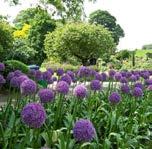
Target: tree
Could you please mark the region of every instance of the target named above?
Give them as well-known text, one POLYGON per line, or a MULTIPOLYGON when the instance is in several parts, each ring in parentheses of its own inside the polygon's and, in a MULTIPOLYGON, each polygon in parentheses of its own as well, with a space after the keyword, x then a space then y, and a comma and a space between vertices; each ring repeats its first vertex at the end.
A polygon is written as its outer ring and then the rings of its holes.
POLYGON ((13 37, 12 32, 13 30, 11 26, 6 21, 0 20, 0 61, 2 61, 8 58, 7 57, 7 56, 13 45, 13 37))
POLYGON ((48 57, 59 57, 61 61, 66 61, 68 58, 73 56, 83 63, 83 65, 87 65, 87 64, 90 59, 94 59, 97 60, 100 56, 101 58, 104 53, 111 53, 115 46, 113 39, 111 36, 110 32, 103 27, 99 25, 91 25, 87 23, 70 23, 61 28, 57 28, 54 32, 46 34, 45 45, 45 53, 46 53, 48 57))
POLYGON ((144 50, 148 50, 152 49, 152 44, 145 44, 147 45, 143 45, 142 48, 144 50))
POLYGON ((111 15, 108 11, 97 10, 90 14, 89 18, 89 22, 92 23, 103 25, 105 27, 110 31, 112 32, 112 37, 114 38, 114 42, 115 42, 117 46, 119 42, 119 40, 122 36, 123 38, 124 36, 124 32, 120 25, 116 23, 118 22, 115 21, 117 21, 115 17, 111 15))
POLYGON ((41 65, 41 64, 46 57, 45 53, 43 52, 44 48, 44 43, 45 35, 48 31, 52 31, 54 30, 56 26, 55 22, 48 13, 47 11, 38 6, 39 7, 34 8, 30 8, 26 10, 24 10, 20 12, 15 20, 15 24, 20 24, 22 27, 24 23, 28 23, 31 26, 29 31, 28 34, 27 38, 28 42, 27 42, 29 47, 30 47, 36 51, 35 57, 33 57, 31 62, 34 63, 41 65))

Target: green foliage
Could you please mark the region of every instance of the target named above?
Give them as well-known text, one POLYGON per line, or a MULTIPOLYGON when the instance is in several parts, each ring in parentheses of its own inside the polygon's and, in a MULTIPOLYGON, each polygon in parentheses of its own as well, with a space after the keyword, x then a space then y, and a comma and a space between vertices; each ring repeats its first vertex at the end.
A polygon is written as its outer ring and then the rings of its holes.
POLYGON ((1 20, 0 21, 0 61, 2 61, 8 58, 7 57, 7 56, 12 47, 13 43, 12 27, 5 21, 1 20))
POLYGON ((29 44, 28 44, 26 39, 18 38, 16 38, 13 44, 13 51, 12 49, 8 55, 8 58, 11 59, 15 59, 21 61, 26 64, 31 64, 36 53, 38 53, 33 49, 35 48, 30 47, 29 44))
POLYGON ((70 23, 61 28, 58 28, 53 32, 46 35, 45 44, 45 53, 46 53, 48 57, 59 57, 62 61, 66 61, 68 57, 74 56, 76 58, 84 65, 86 65, 87 61, 93 58, 98 59, 100 56, 101 58, 104 53, 108 53, 110 54, 113 50, 115 46, 115 45, 111 36, 111 35, 106 29, 99 25, 92 25, 85 23, 70 23))
POLYGON ((26 10, 21 11, 18 15, 15 20, 15 24, 18 26, 22 26, 24 23, 28 23, 31 27, 28 33, 27 40, 27 45, 26 45, 30 51, 34 52, 34 57, 31 56, 31 60, 33 60, 29 62, 35 63, 41 65, 41 64, 44 60, 46 57, 45 53, 43 52, 44 48, 44 43, 45 35, 48 31, 52 31, 54 30, 56 26, 55 21, 51 19, 51 17, 46 10, 45 10, 40 7, 35 7, 37 8, 30 8, 26 10), (32 50, 30 49, 34 49, 34 51, 32 50))
POLYGON ((152 44, 145 44, 147 45, 143 45, 142 48, 143 50, 147 50, 152 49, 152 44))
POLYGON ((116 53, 116 59, 120 60, 124 60, 129 58, 131 54, 131 52, 127 50, 123 50, 116 53))
POLYGON ((5 73, 7 74, 9 72, 17 70, 20 70, 24 73, 28 73, 29 71, 29 69, 27 65, 17 60, 8 60, 4 62, 6 67, 5 73))
POLYGON ((117 46, 119 42, 119 39, 122 37, 124 37, 124 32, 120 25, 115 22, 117 21, 115 17, 111 15, 108 11, 97 10, 90 14, 89 19, 90 17, 89 22, 92 23, 99 24, 104 26, 105 27, 110 31, 112 32, 112 37, 114 38, 114 42, 115 42, 117 46))

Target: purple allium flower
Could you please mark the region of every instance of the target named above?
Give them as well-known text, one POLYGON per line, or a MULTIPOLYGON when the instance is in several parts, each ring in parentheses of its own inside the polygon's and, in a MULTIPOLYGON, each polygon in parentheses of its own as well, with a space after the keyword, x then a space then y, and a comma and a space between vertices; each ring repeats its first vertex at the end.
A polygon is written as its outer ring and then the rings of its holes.
POLYGON ((74 126, 73 131, 73 135, 76 141, 81 142, 85 142, 92 141, 94 138, 96 134, 95 128, 94 127, 91 121, 89 120, 83 119, 81 119, 77 121, 74 126))
POLYGON ((116 104, 120 102, 121 98, 122 97, 118 94, 120 93, 114 92, 109 96, 109 100, 112 104, 116 104))
POLYGON ((32 80, 28 79, 24 81, 23 81, 20 86, 20 88, 21 94, 26 96, 31 95, 36 93, 37 87, 36 83, 32 80))
POLYGON ((67 74, 66 74, 62 76, 60 80, 63 81, 67 82, 69 85, 70 85, 72 81, 71 77, 67 74))
POLYGON ((53 69, 49 68, 46 70, 51 73, 52 76, 54 73, 53 69))
POLYGON ((150 74, 149 73, 148 71, 143 71, 142 73, 141 71, 141 76, 145 79, 149 79, 150 74))
POLYGON ((18 77, 24 74, 19 70, 15 70, 17 71, 14 71, 14 76, 16 77, 18 77))
POLYGON ((101 84, 99 80, 92 80, 90 84, 90 85, 91 90, 98 91, 96 90, 101 90, 101 84))
POLYGON ((74 89, 73 91, 74 95, 78 98, 82 98, 81 99, 86 97, 87 95, 87 89, 83 84, 79 84, 81 85, 77 85, 74 89))
POLYGON ((134 75, 136 76, 136 80, 139 80, 140 79, 140 75, 138 74, 134 75))
POLYGON ((43 75, 41 71, 40 70, 36 70, 35 74, 35 78, 38 82, 39 81, 43 79, 43 75))
POLYGON ((121 91, 126 94, 129 94, 130 92, 130 86, 129 88, 128 84, 122 84, 120 87, 121 91))
POLYGON ((56 72, 58 76, 62 76, 64 74, 64 70, 62 68, 58 68, 56 72))
POLYGON ((1 86, 6 83, 6 81, 2 75, 0 73, 0 86, 1 86))
POLYGON ((2 63, 0 63, 0 71, 4 71, 5 69, 5 65, 2 63))
POLYGON ((29 79, 26 75, 22 75, 18 77, 19 83, 20 86, 22 82, 28 79, 29 79))
POLYGON ((142 97, 143 96, 143 92, 141 88, 137 87, 135 87, 132 92, 133 96, 138 97, 142 97))
POLYGON ((135 75, 132 75, 129 79, 130 81, 135 82, 137 81, 137 79, 135 75))
POLYGON ((66 74, 70 76, 72 80, 73 78, 74 80, 75 75, 72 71, 68 70, 66 74))
POLYGON ((56 86, 56 91, 62 94, 68 94, 69 90, 69 84, 67 82, 63 81, 59 81, 56 86))
POLYGON ((122 78, 122 77, 121 73, 117 72, 116 72, 114 76, 115 80, 118 81, 122 78))
POLYGON ((126 76, 124 77, 130 78, 132 75, 132 73, 130 72, 126 72, 126 76))
POLYGON ((106 81, 108 76, 107 75, 106 73, 101 73, 101 81, 106 81))
POLYGON ((109 73, 109 77, 112 78, 113 78, 116 72, 115 70, 111 69, 110 69, 108 73, 109 73))
POLYGON ((148 85, 146 86, 151 85, 152 85, 152 79, 149 79, 145 80, 145 85, 148 85))
POLYGON ((10 80, 10 86, 15 88, 19 88, 20 86, 20 82, 18 78, 20 78, 15 76, 10 80))
POLYGON ((122 77, 127 77, 128 72, 124 71, 119 72, 121 73, 122 77))
POLYGON ((80 68, 77 75, 80 77, 89 77, 90 73, 90 72, 89 68, 88 68, 84 66, 80 67, 80 68))
POLYGON ((39 89, 38 95, 42 103, 45 103, 50 102, 54 100, 54 94, 52 90, 50 89, 41 89, 40 91, 39 89))
POLYGON ((128 81, 126 77, 121 77, 120 82, 121 83, 128 83, 128 81))
POLYGON ((43 72, 43 80, 48 81, 49 81, 52 76, 51 72, 48 71, 44 71, 46 72, 43 72))
POLYGON ((143 84, 140 82, 138 82, 134 84, 134 87, 138 87, 142 89, 144 88, 143 84))
POLYGON ((15 75, 14 72, 9 72, 7 76, 7 81, 10 81, 14 76, 15 75))
POLYGON ((57 77, 52 77, 52 79, 54 82, 57 81, 57 77))
POLYGON ((149 85, 147 89, 148 91, 152 91, 152 85, 149 85))
POLYGON ((95 75, 95 79, 101 81, 102 81, 102 77, 101 74, 97 73, 95 75))
POLYGON ((24 123, 30 127, 31 128, 40 128, 44 123, 46 119, 46 113, 42 105, 38 103, 30 103, 25 106, 24 107, 21 113, 21 118, 23 122, 24 123))

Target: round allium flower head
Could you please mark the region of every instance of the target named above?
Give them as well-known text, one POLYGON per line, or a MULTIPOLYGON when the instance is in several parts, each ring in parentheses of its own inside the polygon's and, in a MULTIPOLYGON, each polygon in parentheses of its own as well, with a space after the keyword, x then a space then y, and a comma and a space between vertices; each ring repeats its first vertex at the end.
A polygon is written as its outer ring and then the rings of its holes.
POLYGON ((97 73, 95 75, 95 79, 101 81, 102 81, 102 77, 101 74, 97 73))
POLYGON ((19 88, 20 86, 20 82, 18 78, 20 77, 15 77, 17 76, 13 77, 10 81, 10 86, 15 88, 19 88))
POLYGON ((67 74, 66 74, 62 76, 60 80, 63 81, 67 82, 69 85, 70 85, 72 81, 71 77, 67 74))
POLYGON ((19 82, 20 86, 22 82, 28 79, 29 79, 26 75, 22 75, 18 77, 19 82))
POLYGON ((24 81, 23 81, 20 86, 21 94, 26 96, 31 95, 35 93, 36 93, 37 87, 36 83, 32 80, 28 79, 24 81))
POLYGON ((134 84, 134 87, 138 87, 142 89, 144 88, 143 84, 140 82, 138 82, 134 84))
POLYGON ((14 76, 15 75, 14 72, 9 72, 7 76, 7 81, 10 81, 14 76))
POLYGON ((106 81, 107 79, 107 74, 105 73, 101 73, 101 81, 106 81))
POLYGON ((80 67, 80 69, 78 70, 78 74, 76 74, 80 77, 88 77, 90 74, 90 69, 84 66, 80 67))
POLYGON ((109 96, 109 100, 112 104, 116 104, 120 102, 121 98, 122 97, 118 94, 120 93, 114 92, 110 94, 112 95, 109 96))
POLYGON ((6 81, 2 75, 0 73, 0 86, 6 83, 6 81))
POLYGON ((64 70, 61 68, 59 68, 59 70, 58 68, 56 72, 58 76, 62 76, 64 74, 64 70))
POLYGON ((149 79, 145 80, 145 85, 148 85, 146 86, 151 85, 152 85, 152 79, 149 79))
POLYGON ((113 78, 116 72, 115 70, 111 69, 110 69, 108 73, 109 73, 109 77, 112 78, 113 78))
POLYGON ((15 70, 17 71, 14 71, 14 76, 16 77, 18 77, 24 74, 19 70, 15 70))
POLYGON ((5 65, 2 63, 0 63, 0 71, 4 71, 5 69, 5 65))
POLYGON ((66 74, 70 76, 72 80, 73 80, 75 76, 74 72, 73 72, 69 70, 68 70, 66 74))
POLYGON ((87 89, 83 84, 79 84, 81 85, 77 85, 74 89, 73 91, 74 95, 78 98, 82 98, 81 99, 86 97, 87 95, 87 89))
POLYGON ((21 118, 23 122, 24 123, 30 127, 31 128, 39 128, 44 124, 46 117, 46 113, 42 105, 38 103, 30 103, 26 105, 23 109, 21 113, 21 118))
POLYGON ((126 76, 123 76, 129 78, 133 75, 132 74, 131 72, 126 72, 126 76))
POLYGON ((52 77, 53 82, 57 81, 57 77, 52 77))
POLYGON ((46 70, 51 73, 53 76, 54 73, 53 69, 49 68, 46 70))
POLYGON ((141 76, 145 79, 149 79, 150 74, 149 73, 148 71, 143 71, 142 73, 141 71, 141 76))
POLYGON ((133 82, 137 81, 137 79, 135 75, 133 75, 128 79, 133 82))
POLYGON ((68 94, 69 90, 69 84, 67 82, 63 81, 59 81, 56 86, 56 91, 62 94, 68 94))
POLYGON ((128 94, 130 93, 130 86, 129 88, 128 84, 122 84, 120 87, 120 89, 123 93, 128 94))
POLYGON ((116 72, 114 76, 115 80, 118 81, 120 80, 122 76, 121 73, 117 72, 116 72))
POLYGON ((48 81, 49 81, 52 76, 51 72, 48 71, 44 71, 46 72, 43 72, 43 80, 48 81))
POLYGON ((128 81, 126 77, 121 77, 120 82, 121 83, 128 83, 128 81))
POLYGON ((141 88, 137 87, 135 87, 132 92, 133 96, 138 97, 142 97, 143 96, 143 92, 141 88))
POLYGON ((94 127, 91 121, 86 119, 81 119, 77 121, 74 126, 73 131, 73 135, 76 141, 81 142, 88 142, 94 139, 94 138, 96 134, 95 128, 94 127))
POLYGON ((148 91, 152 91, 152 85, 149 85, 147 89, 148 91))
POLYGON ((99 80, 92 80, 90 84, 90 85, 91 90, 98 91, 96 90, 101 90, 101 84, 99 80))
POLYGON ((36 70, 35 74, 35 78, 38 82, 39 81, 43 79, 43 75, 41 71, 40 70, 36 70))
POLYGON ((41 89, 40 91, 39 89, 38 95, 40 99, 41 102, 44 103, 50 102, 54 100, 54 94, 52 90, 50 89, 41 89))

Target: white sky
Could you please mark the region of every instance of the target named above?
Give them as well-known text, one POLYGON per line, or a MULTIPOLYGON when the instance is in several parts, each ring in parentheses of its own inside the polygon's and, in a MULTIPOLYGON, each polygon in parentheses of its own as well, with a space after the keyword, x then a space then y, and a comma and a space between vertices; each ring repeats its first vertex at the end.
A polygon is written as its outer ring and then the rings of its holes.
MULTIPOLYGON (((121 25, 125 32, 125 37, 121 39, 120 43, 118 47, 120 49, 129 49, 131 50, 136 48, 140 48, 143 46, 141 45, 152 43, 152 0, 96 0, 98 1, 94 4, 86 2, 85 5, 85 10, 87 15, 88 15, 93 11, 98 10, 96 9, 106 10, 108 11, 117 18, 117 22, 121 25)), ((23 9, 30 7, 31 1, 34 5, 35 4, 37 0, 22 0, 24 4, 13 7, 9 7, 8 3, 4 3, 5 0, 0 0, 0 14, 12 16, 10 17, 14 18, 19 11, 23 9)))

